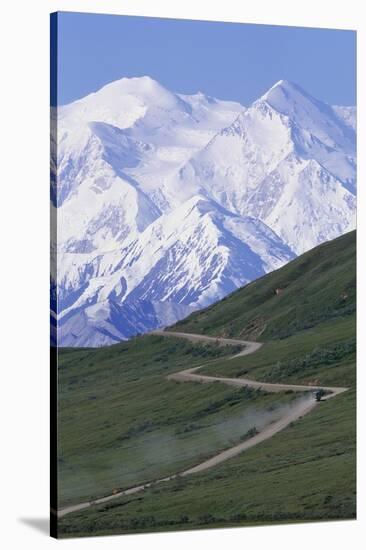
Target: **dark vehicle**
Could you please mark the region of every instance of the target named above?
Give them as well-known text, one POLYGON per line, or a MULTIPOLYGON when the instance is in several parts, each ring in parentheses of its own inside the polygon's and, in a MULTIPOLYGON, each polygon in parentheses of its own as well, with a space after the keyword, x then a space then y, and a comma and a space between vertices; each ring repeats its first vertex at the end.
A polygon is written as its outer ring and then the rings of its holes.
POLYGON ((317 390, 314 394, 316 401, 320 402, 322 398, 326 393, 323 389, 318 389, 320 390, 317 390))

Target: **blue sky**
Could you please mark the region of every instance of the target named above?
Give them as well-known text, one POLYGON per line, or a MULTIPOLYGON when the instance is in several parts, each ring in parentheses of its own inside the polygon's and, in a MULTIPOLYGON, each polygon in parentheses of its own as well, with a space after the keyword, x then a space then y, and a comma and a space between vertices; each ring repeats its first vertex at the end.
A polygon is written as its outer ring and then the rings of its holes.
POLYGON ((70 13, 65 12, 58 15, 58 104, 68 103, 98 89, 108 82, 124 77, 149 75, 171 90, 182 93, 195 93, 199 91, 223 99, 237 100, 246 106, 262 94, 278 80, 287 79, 296 82, 312 95, 331 104, 352 105, 356 104, 356 35, 354 31, 210 22, 92 14, 70 13))

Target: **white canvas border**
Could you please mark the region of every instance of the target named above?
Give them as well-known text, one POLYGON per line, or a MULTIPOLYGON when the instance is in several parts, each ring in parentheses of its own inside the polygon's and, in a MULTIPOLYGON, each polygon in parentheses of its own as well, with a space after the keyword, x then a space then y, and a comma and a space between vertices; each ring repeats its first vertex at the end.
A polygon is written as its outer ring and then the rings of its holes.
POLYGON ((48 191, 48 62, 49 12, 58 10, 190 18, 197 19, 356 29, 358 33, 358 175, 359 191, 358 208, 359 348, 358 371, 359 402, 358 413, 359 437, 359 502, 358 521, 218 530, 73 540, 63 542, 67 547, 96 548, 106 544, 111 547, 142 548, 148 545, 161 549, 207 545, 214 549, 227 545, 255 548, 307 549, 333 546, 335 550, 351 546, 357 550, 365 539, 366 508, 365 477, 362 466, 365 462, 365 401, 361 389, 365 387, 365 341, 361 333, 365 323, 365 251, 365 159, 365 114, 364 99, 366 95, 365 72, 366 32, 361 2, 351 0, 347 2, 310 0, 303 3, 280 0, 275 2, 261 0, 251 3, 232 0, 210 2, 193 0, 177 3, 166 0, 64 0, 33 3, 16 0, 2 7, 0 36, 2 57, 1 72, 2 113, 1 225, 2 250, 1 275, 2 304, 0 321, 2 378, 0 403, 2 424, 1 515, 3 528, 1 536, 4 549, 19 548, 42 549, 58 542, 49 539, 43 531, 48 514, 48 191))

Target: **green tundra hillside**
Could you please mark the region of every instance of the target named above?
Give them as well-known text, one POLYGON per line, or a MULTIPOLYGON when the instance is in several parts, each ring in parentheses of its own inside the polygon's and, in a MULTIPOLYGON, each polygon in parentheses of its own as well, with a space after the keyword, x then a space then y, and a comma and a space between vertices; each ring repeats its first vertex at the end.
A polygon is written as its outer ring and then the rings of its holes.
POLYGON ((356 232, 352 231, 332 241, 324 243, 304 254, 280 269, 260 278, 206 309, 200 311, 177 323, 172 330, 210 334, 233 337, 233 336, 262 341, 286 337, 298 331, 312 327, 321 322, 350 315, 355 312, 356 274, 356 232))
POLYGON ((311 411, 272 437, 237 456, 205 471, 152 486, 139 493, 126 495, 65 516, 59 520, 59 536, 65 537, 260 524, 271 522, 313 521, 354 518, 356 513, 356 294, 356 233, 352 232, 315 248, 282 268, 247 285, 209 308, 193 314, 168 330, 172 331, 232 337, 263 342, 263 346, 250 355, 231 358, 237 349, 218 345, 189 342, 178 337, 149 335, 101 349, 67 349, 59 351, 59 507, 76 504, 136 484, 178 472, 236 444, 261 429, 259 419, 270 419, 273 412, 282 414, 297 399, 312 398, 289 390, 274 394, 246 387, 238 388, 220 383, 204 384, 171 380, 171 374, 199 365, 200 373, 275 383, 347 387, 347 391, 320 403, 311 411))

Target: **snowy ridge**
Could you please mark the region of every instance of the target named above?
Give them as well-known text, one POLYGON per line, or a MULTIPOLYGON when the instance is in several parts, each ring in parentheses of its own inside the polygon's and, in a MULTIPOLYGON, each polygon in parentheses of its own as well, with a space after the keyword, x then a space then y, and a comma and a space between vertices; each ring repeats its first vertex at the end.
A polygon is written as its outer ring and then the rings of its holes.
POLYGON ((282 265, 309 248, 354 228, 356 208, 356 156, 355 109, 350 107, 331 107, 312 97, 295 84, 281 80, 247 109, 236 102, 220 101, 200 93, 190 96, 172 93, 147 76, 113 82, 97 92, 58 110, 57 161, 53 159, 52 196, 59 240, 52 247, 57 272, 51 273, 57 299, 57 337, 59 346, 95 346, 106 345, 176 321, 196 309, 210 304, 242 285, 282 265))

